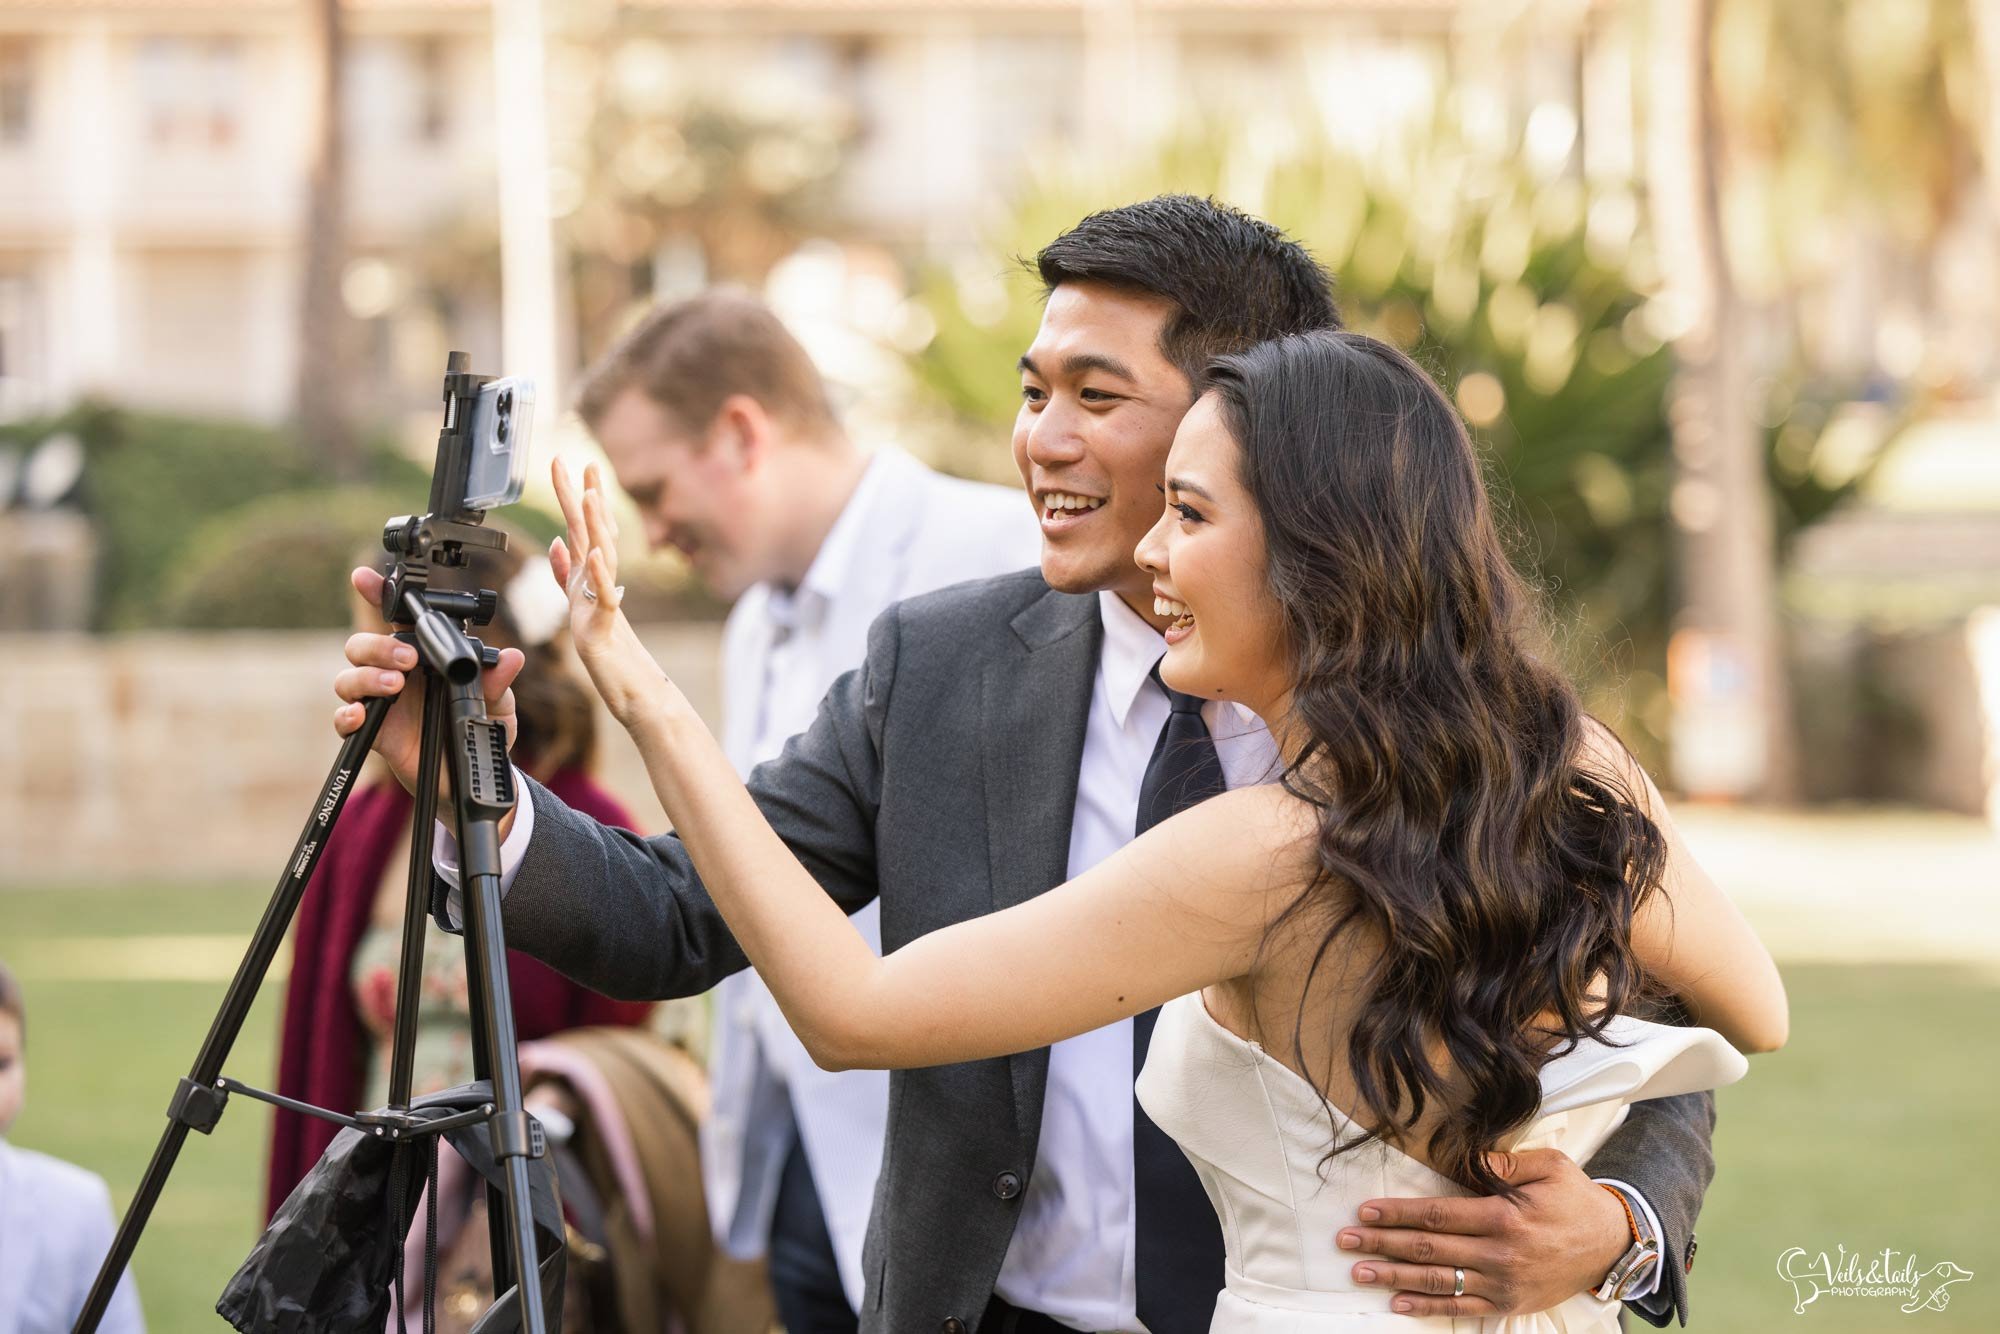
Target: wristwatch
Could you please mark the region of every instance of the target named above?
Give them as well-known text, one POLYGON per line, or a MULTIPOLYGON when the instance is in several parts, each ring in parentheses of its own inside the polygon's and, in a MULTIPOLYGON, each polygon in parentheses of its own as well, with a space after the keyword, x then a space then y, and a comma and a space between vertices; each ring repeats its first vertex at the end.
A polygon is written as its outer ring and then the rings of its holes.
POLYGON ((1600 1186, 1612 1194, 1621 1204, 1633 1243, 1612 1267, 1594 1294, 1600 1300, 1623 1300, 1653 1272, 1660 1260, 1659 1241, 1652 1233, 1642 1211, 1635 1209, 1625 1193, 1617 1188, 1600 1182, 1600 1186))

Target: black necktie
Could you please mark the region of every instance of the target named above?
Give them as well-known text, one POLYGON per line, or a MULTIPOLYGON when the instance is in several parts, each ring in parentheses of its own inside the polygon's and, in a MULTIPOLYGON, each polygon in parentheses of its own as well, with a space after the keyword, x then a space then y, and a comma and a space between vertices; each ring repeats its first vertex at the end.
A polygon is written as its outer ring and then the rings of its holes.
MULTIPOLYGON (((1203 1334, 1209 1328, 1216 1299, 1224 1284, 1224 1245, 1219 1223, 1195 1171, 1175 1141, 1150 1120, 1135 1099, 1133 1116, 1136 1219, 1135 1257, 1137 1314, 1151 1334, 1203 1334)), ((1165 688, 1156 662, 1151 674, 1168 696, 1171 711, 1146 768, 1140 792, 1135 834, 1140 834, 1171 815, 1224 790, 1223 772, 1214 742, 1201 715, 1202 699, 1165 688)), ((1135 1016, 1133 1023, 1134 1072, 1143 1068, 1158 1009, 1135 1016)))

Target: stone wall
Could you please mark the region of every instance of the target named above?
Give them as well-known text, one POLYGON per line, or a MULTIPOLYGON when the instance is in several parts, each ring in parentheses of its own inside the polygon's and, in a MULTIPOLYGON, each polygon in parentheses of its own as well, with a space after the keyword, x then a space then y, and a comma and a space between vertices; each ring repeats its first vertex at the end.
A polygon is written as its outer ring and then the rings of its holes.
MULTIPOLYGON (((146 633, 103 638, 78 635, 0 635, 0 885, 78 881, 246 879, 275 883, 338 749, 331 725, 333 675, 343 664, 338 632, 146 633)), ((719 717, 719 625, 656 628, 644 634, 647 644, 707 719, 719 717)), ((600 708, 600 775, 651 833, 666 823, 631 744, 600 708)))

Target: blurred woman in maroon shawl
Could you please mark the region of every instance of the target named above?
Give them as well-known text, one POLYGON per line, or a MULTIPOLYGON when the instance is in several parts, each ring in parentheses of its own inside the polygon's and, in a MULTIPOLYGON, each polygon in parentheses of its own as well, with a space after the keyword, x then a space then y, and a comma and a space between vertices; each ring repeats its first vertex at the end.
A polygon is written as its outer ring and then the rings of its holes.
MULTIPOLYGON (((299 908, 281 1032, 278 1093, 340 1112, 372 1108, 385 1103, 410 839, 411 797, 394 781, 375 781, 353 792, 299 908)), ((513 751, 516 763, 573 808, 605 823, 631 827, 629 815, 587 775, 594 749, 594 703, 586 687, 566 668, 566 604, 541 556, 524 559, 513 553, 480 553, 465 575, 468 585, 500 591, 500 613, 479 635, 490 645, 520 647, 529 659, 514 687, 520 732, 513 751)), ((467 987, 462 943, 430 923, 419 1005, 415 1094, 435 1091, 472 1079, 467 987)), ((651 1005, 615 1001, 584 988, 518 951, 510 950, 508 971, 519 1038, 530 1042, 564 1030, 597 1025, 642 1025, 651 1005)), ((266 1216, 275 1211, 324 1152, 339 1128, 330 1122, 281 1109, 276 1114, 267 1182, 266 1216)), ((381 630, 378 613, 356 600, 356 621, 381 630)))

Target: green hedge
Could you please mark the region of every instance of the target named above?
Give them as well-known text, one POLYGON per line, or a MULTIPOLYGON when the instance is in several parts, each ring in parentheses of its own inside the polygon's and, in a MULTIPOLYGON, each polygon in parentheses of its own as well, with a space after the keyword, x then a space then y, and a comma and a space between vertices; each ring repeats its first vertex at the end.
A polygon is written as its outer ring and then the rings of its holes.
POLYGON ((247 424, 137 414, 92 403, 51 421, 15 426, 8 434, 29 441, 60 431, 75 432, 87 450, 83 502, 97 523, 100 545, 98 627, 120 629, 162 624, 157 605, 167 572, 189 532, 203 520, 256 497, 309 484, 315 477, 309 460, 280 432, 247 424))
POLYGON ((340 627, 348 624, 350 603, 344 594, 356 549, 380 536, 384 520, 412 507, 406 494, 389 488, 294 492, 253 501, 208 520, 190 534, 163 586, 158 606, 161 623, 195 629, 296 628, 340 627))
MULTIPOLYGON (((96 628, 290 628, 345 625, 349 606, 340 592, 356 546, 377 539, 387 518, 421 510, 428 497, 429 471, 405 458, 384 438, 370 442, 368 483, 335 487, 289 431, 235 420, 176 417, 89 403, 57 417, 0 425, 0 444, 30 445, 59 432, 75 433, 87 453, 81 501, 96 524, 100 546, 96 628)), ((554 517, 525 505, 503 511, 508 521, 545 542, 561 529, 554 517)))

